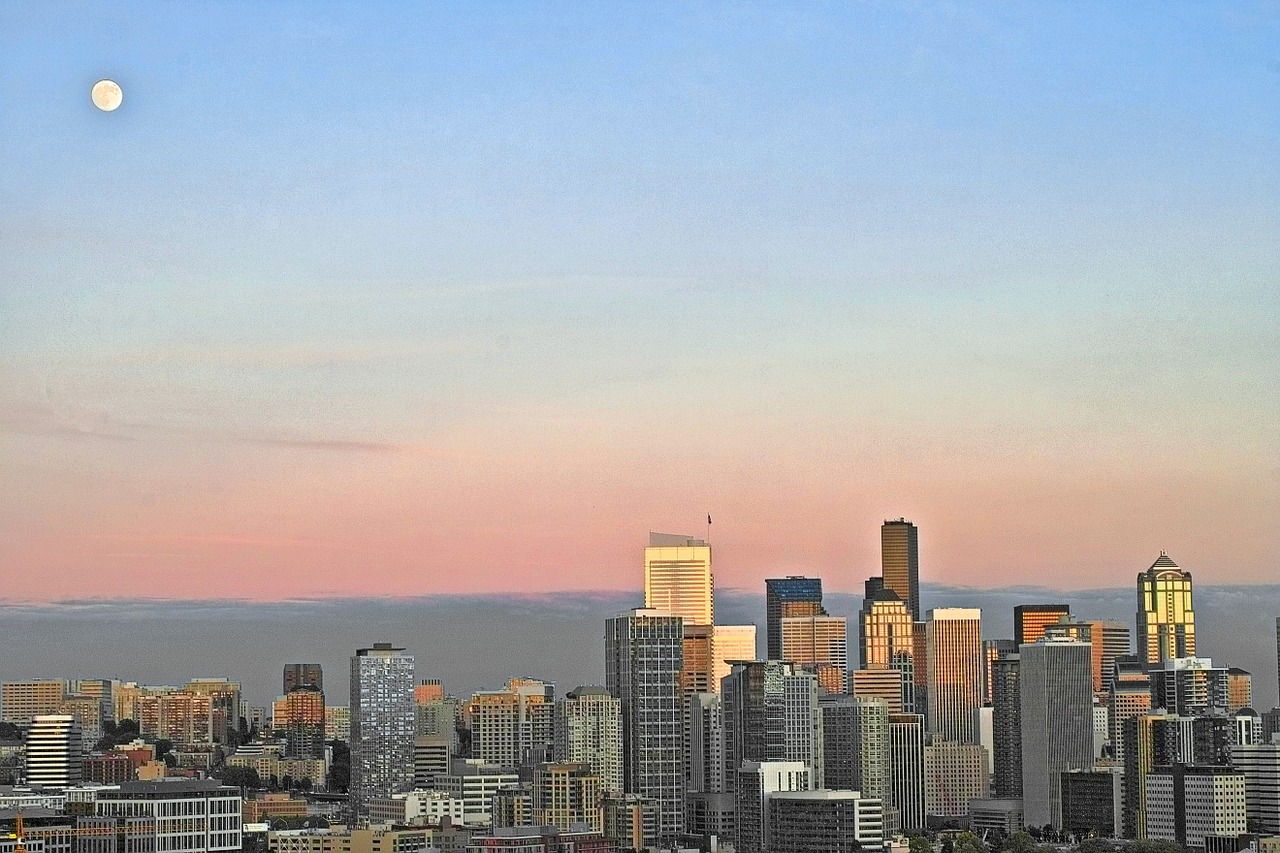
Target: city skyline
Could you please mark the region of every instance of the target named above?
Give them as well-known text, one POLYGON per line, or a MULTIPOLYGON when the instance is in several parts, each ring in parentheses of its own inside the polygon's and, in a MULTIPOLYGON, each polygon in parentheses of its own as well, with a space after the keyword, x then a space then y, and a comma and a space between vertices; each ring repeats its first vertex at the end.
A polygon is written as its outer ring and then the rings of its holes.
POLYGON ((621 589, 637 525, 698 533, 710 513, 720 583, 753 590, 767 576, 825 575, 832 590, 851 590, 880 563, 874 523, 903 516, 920 524, 920 580, 963 587, 1042 581, 1097 589, 1164 549, 1205 583, 1263 583, 1276 577, 1280 488, 1278 289, 1280 120, 1274 109, 1276 10, 1263 4, 1205 3, 1181 7, 751 4, 645 10, 535 3, 506 7, 65 3, 49 8, 0 1, 0 416, 0 567, 6 599, 46 601, 83 597, 251 598, 621 589), (89 89, 103 77, 120 83, 124 102, 111 113, 95 108, 89 89))

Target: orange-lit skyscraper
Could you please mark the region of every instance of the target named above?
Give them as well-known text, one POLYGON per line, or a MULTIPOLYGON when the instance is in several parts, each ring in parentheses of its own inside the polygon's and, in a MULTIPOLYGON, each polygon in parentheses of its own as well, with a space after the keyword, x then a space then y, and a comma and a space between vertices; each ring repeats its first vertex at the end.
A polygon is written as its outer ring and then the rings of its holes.
POLYGON ((981 633, 981 610, 973 608, 937 608, 929 611, 927 623, 928 710, 929 730, 946 740, 967 743, 976 743, 973 711, 982 705, 984 673, 981 633))
POLYGON ((882 559, 882 575, 884 588, 894 591, 906 604, 915 622, 920 620, 918 530, 912 522, 900 518, 895 520, 887 520, 883 523, 881 531, 882 559))
POLYGON ((1036 642, 1045 636, 1046 627, 1058 623, 1061 618, 1070 615, 1070 607, 1065 604, 1025 604, 1014 607, 1014 640, 1017 645, 1036 642))
POLYGON ((1147 667, 1159 667, 1163 661, 1178 658, 1194 657, 1196 653, 1194 612, 1192 601, 1192 575, 1182 570, 1163 551, 1150 569, 1137 575, 1137 652, 1147 667))

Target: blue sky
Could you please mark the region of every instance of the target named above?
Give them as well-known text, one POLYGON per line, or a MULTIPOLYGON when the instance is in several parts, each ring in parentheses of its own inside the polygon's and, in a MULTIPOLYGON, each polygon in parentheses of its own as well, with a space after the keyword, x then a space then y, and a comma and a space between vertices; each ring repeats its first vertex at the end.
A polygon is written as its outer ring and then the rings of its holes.
POLYGON ((1277 430, 1280 286, 1280 15, 1271 4, 417 4, 0 4, 0 470, 24 498, 0 506, 0 526, 18 541, 4 569, 117 575, 109 550, 51 544, 109 535, 156 543, 156 578, 192 560, 248 578, 272 565, 288 576, 321 559, 337 592, 354 556, 341 548, 301 559, 270 543, 360 529, 402 587, 424 550, 472 567, 485 590, 511 579, 491 566, 528 563, 530 578, 555 561, 555 543, 604 528, 567 582, 589 586, 594 566, 627 562, 648 527, 675 527, 715 506, 739 522, 734 568, 743 584, 790 559, 809 569, 869 560, 879 518, 914 512, 949 547, 942 581, 982 582, 990 572, 1060 565, 1095 585, 1117 564, 1138 571, 1166 544, 1231 581, 1275 577, 1280 489, 1277 430), (1026 512, 1014 556, 989 544, 987 513, 1026 512), (126 99, 117 113, 96 112, 86 93, 101 76, 119 81, 126 99), (175 536, 189 543, 255 538, 261 549, 232 555, 173 548, 175 536), (820 544, 796 556, 770 543, 780 522, 820 544), (1228 543, 1209 519, 1229 515, 1254 532, 1228 543), (493 550, 455 554, 447 543, 482 536, 493 550), (1098 536, 1123 511, 1133 528, 1098 536), (401 506, 401 529, 381 526, 401 506))

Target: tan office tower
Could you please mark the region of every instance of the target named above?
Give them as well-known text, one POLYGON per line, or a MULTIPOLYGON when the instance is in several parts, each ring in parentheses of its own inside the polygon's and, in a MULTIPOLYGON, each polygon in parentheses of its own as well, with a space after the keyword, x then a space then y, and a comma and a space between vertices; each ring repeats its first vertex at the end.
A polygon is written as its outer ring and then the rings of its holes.
POLYGON ((972 712, 982 704, 984 673, 981 633, 981 610, 974 608, 936 608, 928 612, 927 630, 928 704, 929 730, 944 740, 971 744, 976 742, 972 712))
POLYGON ((847 625, 845 617, 821 616, 791 617, 782 619, 782 658, 818 676, 821 686, 830 693, 847 693, 847 625))
POLYGON ((891 714, 902 714, 903 702, 903 673, 895 669, 860 669, 850 673, 851 679, 850 692, 857 698, 879 698, 885 701, 891 714))
POLYGON ((703 540, 685 536, 650 532, 650 545, 645 549, 644 562, 645 608, 660 609, 683 619, 685 624, 714 625, 711 547, 703 540))
POLYGON ((1192 575, 1179 568, 1163 551, 1150 569, 1137 575, 1137 652, 1147 667, 1158 667, 1163 661, 1176 658, 1194 657, 1196 653, 1194 615, 1192 600, 1192 575))
POLYGON ((1045 627, 1058 623, 1062 617, 1071 615, 1069 607, 1064 604, 1027 604, 1014 607, 1014 640, 1017 645, 1036 642, 1045 636, 1045 627))
POLYGON ((715 665, 714 642, 714 626, 707 624, 694 624, 686 623, 684 627, 683 650, 683 662, 680 674, 680 692, 686 696, 699 693, 719 692, 712 689, 713 672, 715 665))
POLYGON ((894 520, 887 520, 883 523, 881 531, 882 557, 882 575, 884 588, 894 591, 906 603, 914 621, 920 620, 918 537, 918 528, 911 522, 901 518, 894 520))

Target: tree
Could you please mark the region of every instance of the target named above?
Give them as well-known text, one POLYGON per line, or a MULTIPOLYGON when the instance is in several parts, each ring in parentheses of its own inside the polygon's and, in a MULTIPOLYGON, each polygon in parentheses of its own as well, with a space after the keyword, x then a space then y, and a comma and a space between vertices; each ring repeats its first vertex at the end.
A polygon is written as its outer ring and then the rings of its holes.
POLYGON ((338 740, 332 740, 327 743, 332 749, 332 761, 326 781, 326 787, 331 792, 345 792, 349 789, 350 775, 350 751, 348 743, 338 740))
POLYGON ((258 772, 252 767, 223 766, 214 775, 227 785, 243 788, 261 788, 261 783, 258 772))
POLYGON ((23 739, 23 732, 19 726, 10 722, 0 722, 0 740, 7 740, 11 741, 23 739))
POLYGON ((933 846, 929 839, 923 836, 911 836, 909 839, 909 853, 933 853, 933 846))
MULTIPOLYGON (((1038 846, 1032 834, 1026 831, 1020 830, 1011 834, 1004 844, 1002 850, 1006 853, 1037 853, 1038 846)), ((1038 831, 1034 827, 1032 831, 1038 831)))
POLYGON ((955 853, 988 853, 987 845, 977 836, 972 832, 966 831, 959 834, 956 838, 954 844, 954 849, 955 853))

